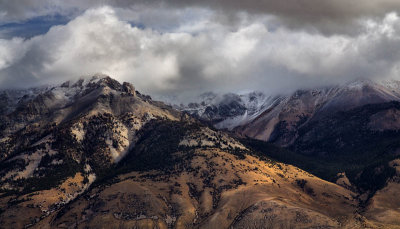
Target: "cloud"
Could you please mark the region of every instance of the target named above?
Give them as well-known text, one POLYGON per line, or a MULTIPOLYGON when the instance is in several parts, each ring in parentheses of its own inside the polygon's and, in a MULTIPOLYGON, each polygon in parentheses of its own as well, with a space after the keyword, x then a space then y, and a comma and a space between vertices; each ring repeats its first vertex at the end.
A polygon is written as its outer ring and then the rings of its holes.
POLYGON ((140 91, 158 96, 179 95, 182 101, 195 94, 206 91, 233 92, 248 90, 262 90, 272 94, 285 92, 303 87, 339 83, 359 78, 381 79, 397 77, 400 61, 400 20, 396 13, 387 14, 382 21, 368 20, 363 23, 363 33, 353 37, 342 35, 325 36, 321 34, 290 30, 284 27, 270 28, 274 22, 269 18, 257 21, 244 19, 234 28, 228 27, 218 21, 214 21, 215 15, 200 16, 190 20, 183 21, 173 29, 153 29, 148 27, 134 26, 121 18, 118 14, 119 10, 112 7, 101 7, 88 10, 65 25, 54 26, 45 34, 28 39, 15 38, 11 39, 0 39, 0 88, 36 86, 46 83, 60 83, 64 81, 101 72, 112 76, 119 80, 132 82, 140 91))
POLYGON ((400 2, 397 0, 354 0, 350 1, 346 0, 336 0, 332 1, 326 0, 282 0, 278 1, 274 0, 249 0, 245 1, 237 0, 207 0, 203 1, 189 0, 173 0, 167 2, 176 6, 198 6, 207 7, 225 12, 238 12, 243 11, 252 14, 267 14, 276 16, 279 21, 288 27, 294 29, 302 29, 318 31, 330 35, 338 33, 355 34, 359 34, 359 24, 363 19, 374 18, 384 18, 387 13, 394 12, 400 12, 400 2))
MULTIPOLYGON (((230 23, 236 18, 238 13, 245 13, 250 16, 261 15, 271 15, 276 17, 277 23, 284 25, 288 28, 319 32, 328 35, 339 34, 356 35, 362 32, 360 25, 364 19, 371 19, 379 20, 384 18, 386 14, 393 12, 400 13, 400 2, 397 0, 331 0, 278 0, 249 0, 245 1, 239 0, 148 0, 104 0, 100 1, 92 0, 71 0, 67 1, 59 0, 24 0, 18 1, 0 0, 0 22, 25 20, 31 17, 40 16, 51 14, 72 14, 77 11, 80 12, 90 8, 97 7, 104 5, 109 5, 113 7, 129 9, 134 8, 138 8, 145 10, 156 8, 168 9, 168 13, 175 9, 182 10, 188 8, 194 8, 199 7, 215 11, 218 15, 220 20, 230 23)), ((163 22, 158 20, 158 23, 163 22)))

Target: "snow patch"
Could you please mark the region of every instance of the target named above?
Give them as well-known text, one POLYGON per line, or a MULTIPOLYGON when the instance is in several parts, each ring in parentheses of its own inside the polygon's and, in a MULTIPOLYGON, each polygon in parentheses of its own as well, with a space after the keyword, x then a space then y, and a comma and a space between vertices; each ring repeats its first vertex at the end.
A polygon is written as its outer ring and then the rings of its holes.
POLYGON ((78 123, 76 124, 71 128, 71 132, 75 137, 78 142, 82 142, 85 136, 86 132, 83 127, 83 124, 82 123, 78 123))

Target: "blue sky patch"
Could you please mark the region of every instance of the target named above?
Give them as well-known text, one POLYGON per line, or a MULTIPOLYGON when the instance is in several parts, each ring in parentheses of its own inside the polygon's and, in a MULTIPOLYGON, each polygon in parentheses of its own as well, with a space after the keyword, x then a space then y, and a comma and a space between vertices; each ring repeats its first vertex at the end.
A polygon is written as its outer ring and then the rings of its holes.
POLYGON ((71 16, 57 15, 47 15, 33 18, 22 22, 17 22, 2 24, 0 24, 0 39, 9 39, 13 37, 20 37, 28 39, 35 36, 47 33, 49 29, 53 26, 58 25, 65 25, 71 20, 71 16))

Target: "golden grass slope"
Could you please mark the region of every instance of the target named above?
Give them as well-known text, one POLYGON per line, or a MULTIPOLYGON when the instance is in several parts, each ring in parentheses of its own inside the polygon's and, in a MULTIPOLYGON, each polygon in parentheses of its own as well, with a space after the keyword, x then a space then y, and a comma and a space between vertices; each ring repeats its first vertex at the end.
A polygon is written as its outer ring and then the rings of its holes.
POLYGON ((306 228, 314 227, 327 228, 355 228, 367 226, 368 221, 355 213, 357 209, 357 203, 353 198, 354 193, 335 184, 324 181, 293 166, 270 162, 265 162, 248 155, 243 160, 239 160, 233 155, 217 149, 198 149, 190 163, 185 171, 174 173, 163 173, 158 171, 144 172, 133 172, 119 176, 119 180, 112 184, 100 186, 93 189, 86 195, 81 197, 65 208, 64 212, 56 212, 51 215, 47 222, 43 221, 35 226, 42 229, 49 222, 49 228, 162 228, 306 228))

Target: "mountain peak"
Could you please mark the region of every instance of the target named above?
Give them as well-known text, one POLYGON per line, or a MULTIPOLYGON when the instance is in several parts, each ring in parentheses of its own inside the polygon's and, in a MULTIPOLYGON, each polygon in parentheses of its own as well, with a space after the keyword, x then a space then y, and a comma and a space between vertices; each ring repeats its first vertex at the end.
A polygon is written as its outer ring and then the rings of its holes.
POLYGON ((135 96, 136 94, 135 88, 132 84, 127 82, 123 82, 122 84, 118 81, 107 75, 101 74, 96 74, 91 77, 83 77, 75 81, 67 81, 58 86, 52 88, 52 92, 61 91, 66 92, 70 94, 74 94, 81 93, 88 90, 90 91, 94 89, 103 88, 109 88, 110 90, 124 93, 128 95, 135 96))

